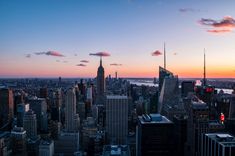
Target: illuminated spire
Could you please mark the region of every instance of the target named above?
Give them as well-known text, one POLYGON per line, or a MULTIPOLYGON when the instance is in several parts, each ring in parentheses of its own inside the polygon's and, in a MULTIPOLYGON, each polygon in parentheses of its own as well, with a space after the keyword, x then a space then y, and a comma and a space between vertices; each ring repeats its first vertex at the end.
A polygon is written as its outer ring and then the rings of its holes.
POLYGON ((164 69, 166 69, 166 55, 165 42, 164 43, 164 69))
POLYGON ((100 66, 102 66, 102 56, 100 56, 100 66))
POLYGON ((206 60, 205 47, 204 50, 204 74, 203 81, 203 85, 206 86, 206 60))

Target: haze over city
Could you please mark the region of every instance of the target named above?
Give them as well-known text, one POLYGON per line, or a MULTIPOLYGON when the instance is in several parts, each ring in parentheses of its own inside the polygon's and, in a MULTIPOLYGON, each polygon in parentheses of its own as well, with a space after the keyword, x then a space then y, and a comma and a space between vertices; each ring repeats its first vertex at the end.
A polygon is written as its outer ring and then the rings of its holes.
POLYGON ((13 77, 84 77, 95 77, 97 67, 99 64, 99 58, 91 55, 100 52, 107 52, 111 56, 103 58, 103 65, 106 70, 104 75, 113 74, 118 71, 120 77, 157 77, 158 69, 159 65, 163 66, 163 46, 166 42, 167 64, 167 68, 178 75, 182 78, 203 76, 203 49, 206 48, 207 66, 207 77, 212 78, 235 78, 235 65, 234 61, 235 55, 234 33, 235 23, 234 1, 211 0, 203 1, 182 0, 177 2, 172 0, 124 0, 114 1, 102 0, 96 1, 92 0, 86 1, 30 1, 26 0, 18 1, 14 1, 0 0, 0 17, 1 21, 0 30, 0 78, 13 77), (155 52, 158 52, 156 56, 151 55, 155 52))

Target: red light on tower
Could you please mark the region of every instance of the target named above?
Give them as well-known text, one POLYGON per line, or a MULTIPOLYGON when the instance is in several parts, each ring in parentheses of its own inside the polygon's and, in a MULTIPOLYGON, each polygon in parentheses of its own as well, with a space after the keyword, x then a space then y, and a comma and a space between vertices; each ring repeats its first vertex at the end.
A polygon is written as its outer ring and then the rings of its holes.
POLYGON ((223 113, 221 113, 220 118, 221 123, 224 123, 225 117, 223 113))

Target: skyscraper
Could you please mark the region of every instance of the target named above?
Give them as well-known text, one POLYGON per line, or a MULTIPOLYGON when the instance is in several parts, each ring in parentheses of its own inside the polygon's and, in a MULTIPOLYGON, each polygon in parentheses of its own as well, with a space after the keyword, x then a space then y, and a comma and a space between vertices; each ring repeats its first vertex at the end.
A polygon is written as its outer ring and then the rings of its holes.
POLYGON ((45 98, 41 98, 33 97, 34 98, 30 98, 28 102, 29 102, 30 108, 31 109, 34 111, 37 117, 37 125, 39 130, 43 131, 47 131, 48 127, 47 118, 47 105, 46 100, 45 98))
POLYGON ((104 104, 104 100, 105 86, 105 76, 104 69, 102 65, 102 57, 100 60, 100 66, 98 67, 97 76, 97 104, 104 104))
POLYGON ((33 110, 30 109, 29 111, 24 114, 23 122, 23 126, 26 131, 27 137, 31 139, 33 139, 37 138, 37 120, 36 115, 33 110))
POLYGON ((185 155, 189 155, 194 156, 200 155, 201 142, 201 138, 203 134, 207 133, 209 129, 208 130, 209 113, 209 109, 208 105, 194 96, 195 97, 185 99, 185 108, 188 116, 187 125, 187 140, 185 150, 185 155))
POLYGON ((13 99, 13 91, 10 89, 5 88, 1 88, 0 91, 0 128, 6 127, 6 125, 8 125, 12 119, 13 117, 14 104, 13 99))
POLYGON ((14 127, 11 132, 11 135, 13 147, 14 147, 12 152, 14 153, 12 154, 16 154, 20 156, 24 156, 26 153, 26 131, 21 127, 14 127))
POLYGON ((67 132, 76 132, 78 129, 78 125, 79 117, 77 113, 76 115, 76 100, 75 89, 73 88, 71 88, 67 90, 65 98, 65 128, 67 132))
POLYGON ((128 132, 128 97, 126 96, 119 96, 115 95, 117 96, 107 96, 106 99, 106 128, 108 140, 110 143, 121 144, 125 144, 128 132))
POLYGON ((175 154, 173 154, 174 144, 174 140, 173 133, 174 135, 173 125, 174 127, 173 122, 172 122, 164 116, 163 116, 159 114, 153 114, 147 115, 145 114, 141 116, 138 116, 138 124, 136 130, 137 139, 136 148, 136 152, 137 156, 171 156, 175 154))
POLYGON ((235 137, 229 134, 225 133, 210 133, 203 135, 203 137, 201 143, 201 156, 215 156, 213 155, 220 156, 234 156, 235 154, 235 137))
POLYGON ((19 127, 23 127, 23 119, 24 115, 29 109, 29 104, 20 103, 22 104, 18 104, 17 107, 17 126, 19 127))
POLYGON ((40 142, 39 149, 39 156, 53 156, 54 154, 54 141, 52 140, 43 140, 40 142))
POLYGON ((160 66, 159 67, 159 92, 160 94, 161 90, 165 77, 174 77, 174 74, 171 72, 160 66))

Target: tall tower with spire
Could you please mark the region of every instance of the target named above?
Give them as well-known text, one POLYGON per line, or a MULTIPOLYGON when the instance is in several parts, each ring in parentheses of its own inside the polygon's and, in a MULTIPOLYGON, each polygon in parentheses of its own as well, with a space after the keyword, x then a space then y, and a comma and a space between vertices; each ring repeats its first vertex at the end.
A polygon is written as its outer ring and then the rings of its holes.
POLYGON ((100 66, 98 67, 97 76, 97 101, 98 103, 102 102, 102 100, 104 96, 105 88, 105 76, 104 69, 102 65, 102 57, 100 57, 100 66))
POLYGON ((204 50, 204 67, 203 80, 203 85, 206 86, 206 60, 205 47, 204 50))

